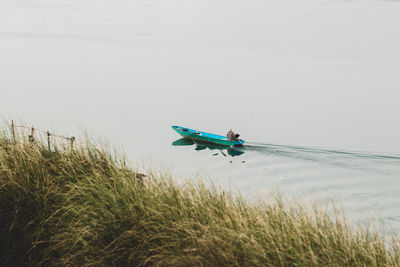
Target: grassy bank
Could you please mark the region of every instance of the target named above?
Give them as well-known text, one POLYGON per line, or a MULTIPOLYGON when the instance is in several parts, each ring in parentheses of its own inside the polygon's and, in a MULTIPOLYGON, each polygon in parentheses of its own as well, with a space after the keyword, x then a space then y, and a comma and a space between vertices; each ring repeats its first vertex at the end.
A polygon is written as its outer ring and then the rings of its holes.
POLYGON ((391 266, 400 266, 398 246, 388 247, 377 233, 361 229, 351 231, 344 221, 330 218, 324 210, 316 208, 307 210, 296 204, 285 206, 279 201, 271 203, 248 204, 243 198, 233 197, 228 193, 207 187, 200 183, 177 185, 167 177, 146 177, 142 179, 127 165, 122 157, 112 156, 110 152, 89 143, 78 146, 73 151, 59 148, 49 152, 46 145, 21 140, 14 143, 4 132, 0 138, 0 265, 44 265, 55 266, 72 265, 101 266, 119 265, 140 266, 146 265, 173 266, 391 266))

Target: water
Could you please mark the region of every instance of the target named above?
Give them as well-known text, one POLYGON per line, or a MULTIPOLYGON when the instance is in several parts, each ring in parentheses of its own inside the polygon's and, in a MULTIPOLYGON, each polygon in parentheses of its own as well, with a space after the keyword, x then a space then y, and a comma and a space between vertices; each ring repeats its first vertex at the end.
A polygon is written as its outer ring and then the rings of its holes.
POLYGON ((400 141, 399 106, 400 92, 400 2, 372 0, 359 1, 309 0, 192 1, 184 0, 158 1, 61 0, 13 1, 2 0, 0 4, 0 113, 6 119, 21 118, 30 124, 65 134, 78 135, 80 128, 88 129, 92 134, 109 136, 111 142, 122 146, 132 160, 169 170, 178 179, 196 178, 198 174, 224 186, 240 191, 249 196, 267 196, 277 188, 284 193, 304 201, 315 198, 324 201, 338 200, 350 217, 364 220, 371 216, 400 230, 400 181, 400 141), (171 128, 173 124, 223 134, 231 127, 250 143, 246 147, 229 151, 195 144, 185 144, 171 128))

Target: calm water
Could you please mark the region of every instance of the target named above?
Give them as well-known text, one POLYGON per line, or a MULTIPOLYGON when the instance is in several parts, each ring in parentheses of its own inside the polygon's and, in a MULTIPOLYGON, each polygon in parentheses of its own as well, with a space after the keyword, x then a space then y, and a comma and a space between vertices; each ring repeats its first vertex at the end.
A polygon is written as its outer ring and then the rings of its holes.
POLYGON ((80 127, 95 135, 108 136, 112 143, 123 146, 129 157, 145 167, 152 166, 171 172, 177 180, 201 176, 250 196, 268 196, 278 188, 281 192, 301 200, 319 199, 323 201, 337 200, 350 217, 365 219, 372 216, 400 230, 400 104, 400 1, 268 0, 227 1, 157 0, 136 1, 82 0, 1 0, 0 7, 0 113, 5 119, 20 118, 29 123, 64 134, 78 135, 80 127), (170 125, 180 125, 221 134, 231 127, 250 143, 243 148, 230 150, 184 142, 171 130, 170 125))

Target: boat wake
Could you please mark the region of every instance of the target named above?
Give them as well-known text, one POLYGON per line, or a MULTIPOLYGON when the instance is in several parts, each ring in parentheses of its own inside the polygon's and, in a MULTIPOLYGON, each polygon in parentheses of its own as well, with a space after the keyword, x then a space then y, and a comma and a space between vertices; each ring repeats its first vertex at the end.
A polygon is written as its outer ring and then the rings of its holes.
POLYGON ((339 150, 325 149, 312 148, 296 146, 281 145, 264 143, 246 142, 246 148, 255 151, 264 152, 279 151, 288 153, 292 152, 293 153, 306 153, 313 154, 330 155, 334 154, 342 157, 365 158, 370 159, 374 159, 395 160, 400 161, 400 155, 387 155, 379 154, 364 152, 360 152, 339 150))
POLYGON ((248 142, 245 147, 246 151, 251 151, 268 156, 292 159, 295 160, 313 162, 326 165, 330 165, 338 167, 354 169, 359 169, 382 173, 388 173, 392 169, 399 174, 400 156, 394 155, 388 155, 372 153, 351 151, 314 148, 271 144, 248 142))

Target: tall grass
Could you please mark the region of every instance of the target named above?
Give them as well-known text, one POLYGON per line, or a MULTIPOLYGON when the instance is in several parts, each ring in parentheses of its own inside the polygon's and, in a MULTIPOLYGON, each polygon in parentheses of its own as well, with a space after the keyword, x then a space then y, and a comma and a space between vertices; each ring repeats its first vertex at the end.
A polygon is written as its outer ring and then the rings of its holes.
POLYGON ((298 204, 285 205, 278 199, 272 203, 248 204, 245 199, 198 182, 179 186, 168 176, 150 176, 143 178, 127 166, 123 157, 112 156, 110 152, 88 142, 77 147, 72 151, 55 146, 53 151, 47 151, 47 144, 28 142, 20 139, 15 144, 5 131, 0 138, 0 265, 97 266, 142 266, 146 265, 167 266, 383 266, 399 266, 399 248, 394 242, 390 248, 380 235, 367 229, 351 229, 342 218, 330 218, 326 211, 320 208, 304 208, 298 204))

